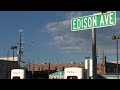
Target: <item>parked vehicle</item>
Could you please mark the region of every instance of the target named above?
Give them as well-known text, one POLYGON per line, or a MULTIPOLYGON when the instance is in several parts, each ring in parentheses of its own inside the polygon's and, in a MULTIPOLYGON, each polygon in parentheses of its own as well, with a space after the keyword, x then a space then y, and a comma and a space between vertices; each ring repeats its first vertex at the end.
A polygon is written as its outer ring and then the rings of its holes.
POLYGON ((26 70, 24 69, 12 69, 11 72, 11 79, 25 79, 26 77, 26 70))
POLYGON ((83 79, 84 77, 84 75, 83 68, 75 67, 68 67, 70 68, 65 68, 64 71, 64 79, 83 79))

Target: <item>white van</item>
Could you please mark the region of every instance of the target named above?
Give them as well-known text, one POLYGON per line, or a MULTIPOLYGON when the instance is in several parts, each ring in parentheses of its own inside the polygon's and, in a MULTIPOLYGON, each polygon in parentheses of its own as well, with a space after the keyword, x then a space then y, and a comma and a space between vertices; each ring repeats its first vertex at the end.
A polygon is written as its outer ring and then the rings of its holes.
POLYGON ((84 77, 84 75, 83 68, 75 67, 67 67, 69 68, 65 68, 64 71, 64 79, 83 79, 84 77))
POLYGON ((25 69, 12 69, 11 72, 11 79, 25 79, 26 77, 26 73, 25 69))

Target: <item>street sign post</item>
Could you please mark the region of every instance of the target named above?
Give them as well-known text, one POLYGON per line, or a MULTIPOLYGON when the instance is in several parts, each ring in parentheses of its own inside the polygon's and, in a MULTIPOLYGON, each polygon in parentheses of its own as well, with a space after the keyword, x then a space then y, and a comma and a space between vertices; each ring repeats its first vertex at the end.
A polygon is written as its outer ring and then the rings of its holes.
POLYGON ((97 73, 97 64, 96 49, 96 28, 111 26, 116 25, 116 12, 114 11, 107 12, 109 11, 105 12, 107 13, 99 13, 87 16, 80 17, 76 18, 72 18, 71 21, 71 31, 77 31, 81 30, 92 29, 92 52, 93 66, 93 79, 94 79, 98 78, 96 77, 97 73))
POLYGON ((116 25, 116 12, 115 11, 111 11, 113 12, 100 14, 86 16, 74 18, 71 19, 71 31, 76 31, 89 29, 96 28, 104 27, 116 25))

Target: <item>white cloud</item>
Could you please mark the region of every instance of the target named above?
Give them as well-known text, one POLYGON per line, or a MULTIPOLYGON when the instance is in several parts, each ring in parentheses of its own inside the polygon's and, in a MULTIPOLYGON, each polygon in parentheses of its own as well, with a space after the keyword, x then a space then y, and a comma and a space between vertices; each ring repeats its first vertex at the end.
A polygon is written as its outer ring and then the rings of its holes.
POLYGON ((66 32, 66 30, 70 28, 70 20, 66 20, 61 22, 56 22, 48 23, 45 28, 47 30, 50 32, 55 32, 53 33, 58 32, 66 32))
MULTIPOLYGON (((45 28, 47 31, 52 33, 53 37, 53 39, 51 41, 50 45, 54 47, 64 51, 64 52, 71 53, 82 53, 91 54, 92 46, 91 34, 91 30, 87 30, 72 32, 71 30, 70 19, 74 17, 79 17, 83 15, 83 13, 81 12, 71 12, 67 14, 66 20, 63 21, 53 22, 48 23, 45 28)), ((116 35, 120 34, 120 18, 117 18, 117 24, 114 26, 107 27, 101 28, 96 29, 96 44, 97 42, 96 48, 99 48, 100 54, 102 54, 102 51, 103 49, 106 50, 107 53, 111 54, 115 54, 115 49, 113 50, 110 49, 116 46, 115 45, 116 42, 112 40, 112 36, 115 35, 116 35)))
POLYGON ((70 12, 66 14, 66 18, 69 19, 79 17, 83 15, 80 11, 74 11, 70 12))

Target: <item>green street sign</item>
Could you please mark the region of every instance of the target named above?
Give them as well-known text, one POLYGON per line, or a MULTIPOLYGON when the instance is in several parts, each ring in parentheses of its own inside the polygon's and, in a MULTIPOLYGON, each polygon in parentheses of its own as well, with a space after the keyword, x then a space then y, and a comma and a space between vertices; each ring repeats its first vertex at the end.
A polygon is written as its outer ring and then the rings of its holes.
POLYGON ((74 18, 71 19, 71 31, 76 31, 89 29, 96 28, 104 27, 116 25, 116 11, 112 11, 112 12, 100 14, 95 14, 87 16, 80 17, 74 18))

